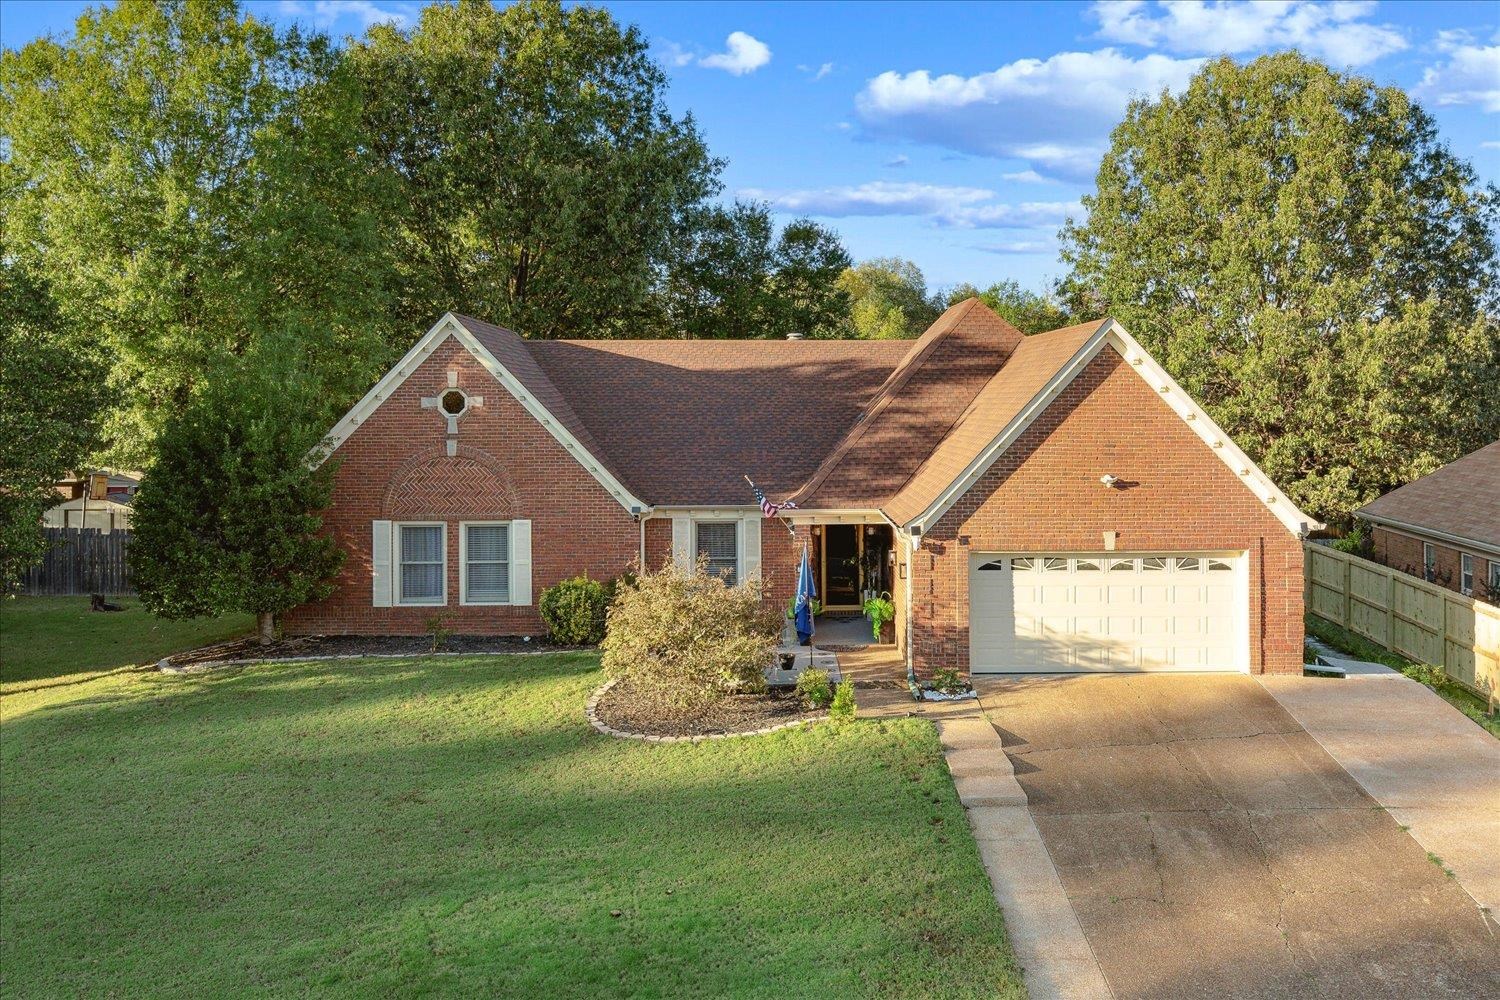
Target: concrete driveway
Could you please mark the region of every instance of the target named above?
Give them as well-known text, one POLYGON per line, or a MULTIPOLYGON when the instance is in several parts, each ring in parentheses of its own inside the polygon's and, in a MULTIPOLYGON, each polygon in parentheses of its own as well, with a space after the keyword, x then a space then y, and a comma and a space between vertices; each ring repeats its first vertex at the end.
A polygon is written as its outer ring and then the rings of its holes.
POLYGON ((979 680, 984 713, 998 729, 1031 813, 1106 981, 1116 997, 1416 997, 1500 997, 1500 945, 1475 903, 1255 680, 1233 675, 1115 675, 979 680))

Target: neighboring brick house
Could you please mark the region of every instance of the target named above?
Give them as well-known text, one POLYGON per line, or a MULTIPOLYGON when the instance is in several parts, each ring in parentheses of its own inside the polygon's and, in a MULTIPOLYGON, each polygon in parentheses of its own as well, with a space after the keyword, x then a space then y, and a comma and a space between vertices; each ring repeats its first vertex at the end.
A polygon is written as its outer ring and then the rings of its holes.
POLYGON ((1374 557, 1386 565, 1488 603, 1500 604, 1500 440, 1485 446, 1424 477, 1394 490, 1356 511, 1356 515, 1370 523, 1374 557))
POLYGON ((951 667, 978 672, 1161 670, 1300 671, 1302 666, 1301 537, 1313 525, 1118 324, 1109 319, 1026 337, 973 298, 951 308, 917 341, 532 341, 468 317, 446 315, 332 431, 326 445, 337 466, 333 506, 325 521, 349 554, 334 596, 286 615, 289 632, 416 633, 440 610, 460 632, 540 633, 535 600, 541 589, 578 572, 608 578, 638 564, 691 566, 700 556, 733 581, 761 577, 778 606, 789 601, 798 557, 805 546, 813 558, 826 614, 857 613, 865 596, 888 591, 897 606, 897 641, 915 670, 951 667), (763 519, 745 481, 748 475, 774 499, 797 499, 785 521, 763 519))

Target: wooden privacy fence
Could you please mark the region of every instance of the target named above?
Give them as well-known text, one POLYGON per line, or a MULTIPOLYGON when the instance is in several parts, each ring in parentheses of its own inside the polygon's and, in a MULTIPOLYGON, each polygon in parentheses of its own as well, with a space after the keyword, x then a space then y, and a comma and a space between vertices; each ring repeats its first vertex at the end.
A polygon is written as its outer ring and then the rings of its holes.
POLYGON ((21 592, 30 595, 67 596, 95 593, 115 595, 134 593, 127 569, 127 559, 131 532, 118 530, 106 533, 98 529, 46 528, 47 548, 42 561, 28 570, 22 580, 21 592))
POLYGON ((1449 677, 1483 697, 1500 686, 1500 608, 1466 597, 1389 567, 1318 544, 1306 543, 1304 602, 1308 611, 1417 662, 1442 666, 1449 677))

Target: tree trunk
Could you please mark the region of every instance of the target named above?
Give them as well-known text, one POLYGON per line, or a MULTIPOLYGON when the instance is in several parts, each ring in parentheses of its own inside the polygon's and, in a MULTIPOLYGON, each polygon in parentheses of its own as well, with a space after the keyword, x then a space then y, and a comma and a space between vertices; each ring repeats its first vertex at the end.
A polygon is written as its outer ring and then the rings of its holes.
POLYGON ((257 612, 257 642, 261 645, 271 645, 275 640, 275 615, 271 612, 257 612))

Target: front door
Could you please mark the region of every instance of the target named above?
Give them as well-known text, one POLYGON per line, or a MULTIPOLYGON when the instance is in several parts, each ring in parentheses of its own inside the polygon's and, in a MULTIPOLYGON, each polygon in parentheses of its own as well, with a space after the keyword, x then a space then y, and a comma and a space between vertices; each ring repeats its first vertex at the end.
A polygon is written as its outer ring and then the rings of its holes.
POLYGON ((824 562, 824 605, 831 609, 860 607, 861 588, 860 571, 860 558, 861 530, 859 525, 825 525, 823 546, 824 562))

